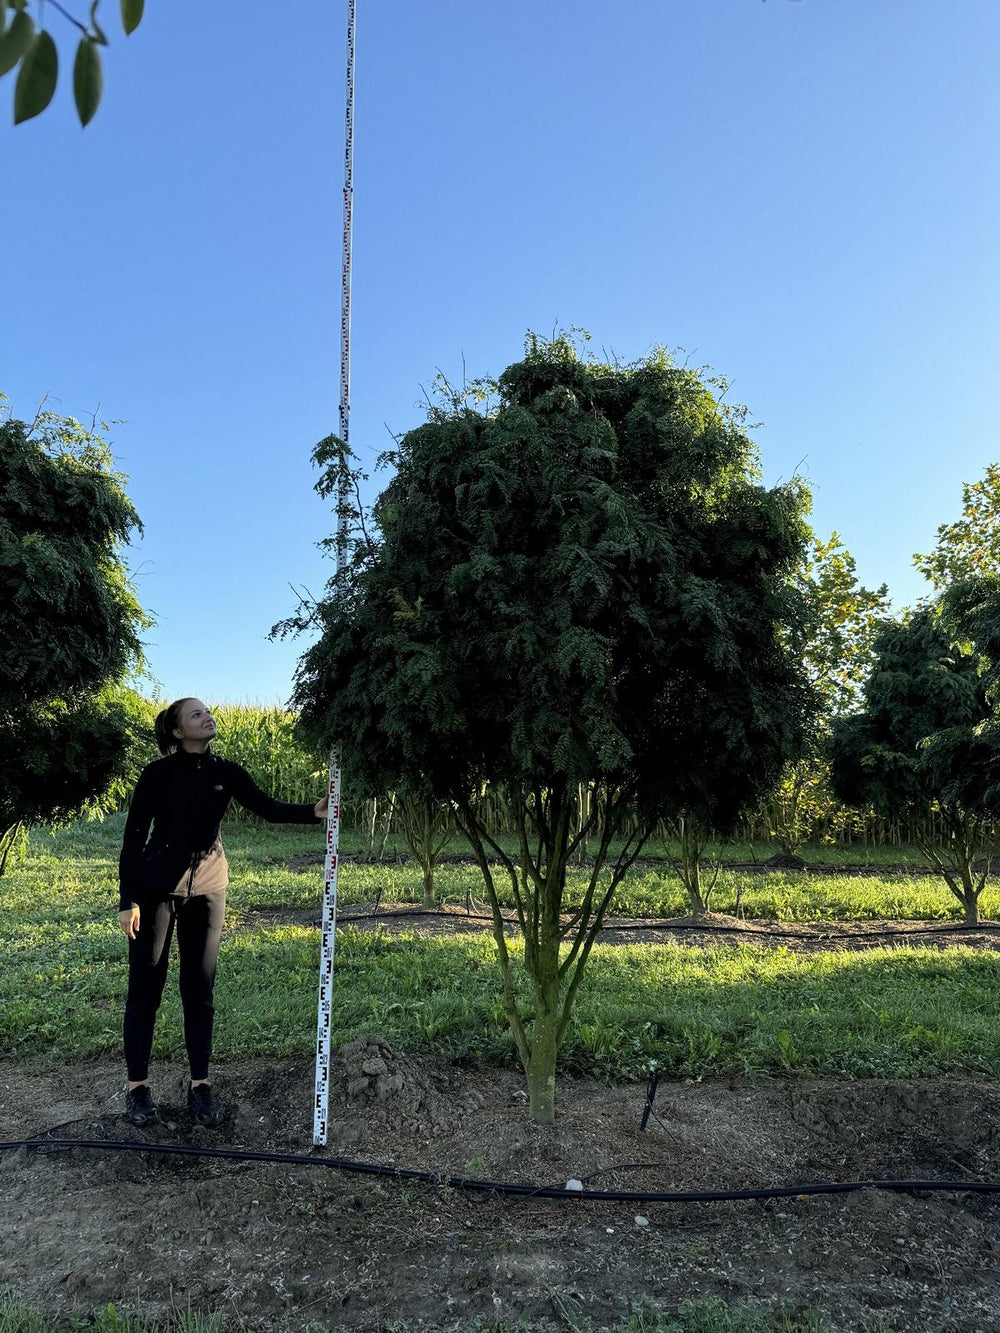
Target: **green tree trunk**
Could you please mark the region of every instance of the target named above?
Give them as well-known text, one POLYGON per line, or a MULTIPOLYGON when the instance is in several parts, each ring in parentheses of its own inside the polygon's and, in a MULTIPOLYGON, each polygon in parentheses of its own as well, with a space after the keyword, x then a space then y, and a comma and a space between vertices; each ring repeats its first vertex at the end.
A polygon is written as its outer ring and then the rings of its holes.
POLYGON ((553 946, 543 949, 546 956, 538 958, 535 982, 536 1012, 530 1035, 531 1055, 526 1072, 531 1120, 538 1124, 549 1125, 555 1121, 555 1084, 560 1022, 560 983, 558 973, 558 937, 553 946))
POLYGON ((956 890, 956 894, 963 907, 965 925, 976 926, 980 924, 979 901, 986 878, 986 873, 981 878, 977 876, 970 861, 961 867, 961 874, 960 891, 956 890))
POLYGON ((427 909, 434 909, 440 905, 437 896, 434 874, 435 866, 433 862, 425 862, 422 866, 423 887, 422 908, 427 909))
POLYGON ((673 862, 687 895, 692 916, 709 915, 712 894, 719 876, 721 865, 721 853, 708 880, 702 877, 701 860, 709 843, 709 830, 698 819, 680 815, 674 825, 680 844, 680 857, 673 862))
POLYGON ((441 854, 453 837, 454 823, 450 808, 444 803, 429 798, 423 794, 404 789, 397 794, 395 807, 399 820, 399 829, 409 849, 421 867, 423 887, 422 907, 430 910, 439 906, 435 880, 436 867, 441 854))
POLYGON ((4 874, 9 858, 23 831, 23 824, 19 821, 0 831, 0 877, 4 874))
POLYGON ((925 837, 917 839, 917 844, 927 861, 939 872, 962 907, 964 924, 976 927, 980 922, 979 902, 989 876, 991 841, 983 839, 975 818, 953 808, 945 811, 945 825, 948 836, 941 849, 925 837), (985 867, 980 870, 975 869, 976 854, 986 849, 985 867))
POLYGON ((557 1056, 592 947, 618 885, 654 826, 632 832, 615 862, 606 868, 609 842, 620 829, 620 813, 605 797, 603 827, 593 869, 582 902, 571 907, 564 904, 567 868, 586 828, 570 835, 576 811, 566 788, 531 792, 517 815, 521 857, 515 862, 489 833, 469 804, 462 808, 463 826, 479 862, 491 906, 503 988, 503 1005, 526 1077, 530 1114, 535 1123, 549 1125, 554 1122, 557 1056), (530 1014, 519 1012, 514 981, 514 963, 507 948, 506 927, 486 846, 506 870, 523 939, 523 967, 532 985, 533 1005, 530 1014))

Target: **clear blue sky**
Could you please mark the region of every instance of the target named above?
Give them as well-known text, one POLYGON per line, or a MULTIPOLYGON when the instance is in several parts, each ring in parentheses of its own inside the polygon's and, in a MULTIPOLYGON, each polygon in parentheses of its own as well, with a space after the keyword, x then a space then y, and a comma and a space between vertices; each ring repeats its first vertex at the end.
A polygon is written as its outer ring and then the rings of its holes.
MULTIPOLYGON (((749 404, 769 481, 803 471, 814 487, 816 529, 840 531, 868 585, 887 581, 898 606, 925 590, 910 561, 959 510, 960 487, 1000 454, 994 434, 996 367, 1000 364, 996 58, 1000 43, 1000 3, 988 0, 370 0, 358 0, 353 446, 369 460, 422 418, 419 398, 436 371, 494 373, 519 356, 525 331, 583 324, 601 346, 628 360, 660 342, 730 377, 732 398, 749 404)), ((64 58, 60 92, 41 119, 15 129, 10 122, 11 80, 0 82, 0 151, 4 228, 0 384, 22 417, 46 394, 66 414, 120 418, 112 439, 146 532, 130 554, 141 597, 159 621, 149 635, 149 663, 167 695, 285 700, 300 646, 266 642, 268 628, 293 608, 292 583, 318 592, 333 569, 312 544, 334 528, 332 511, 314 495, 310 448, 337 423, 345 5, 338 2, 238 6, 150 0, 142 27, 126 41, 108 0, 105 102, 85 132, 71 110, 69 27, 50 6, 47 16, 64 58)))

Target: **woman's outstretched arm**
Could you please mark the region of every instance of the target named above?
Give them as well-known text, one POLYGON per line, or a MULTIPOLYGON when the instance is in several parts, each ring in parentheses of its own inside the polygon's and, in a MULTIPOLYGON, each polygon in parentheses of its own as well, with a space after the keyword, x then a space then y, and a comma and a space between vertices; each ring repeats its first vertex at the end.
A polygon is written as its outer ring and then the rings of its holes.
POLYGON ((322 818, 318 808, 326 802, 306 803, 289 803, 276 800, 261 790, 243 767, 229 760, 231 789, 235 799, 248 810, 269 822, 280 823, 318 823, 322 818))

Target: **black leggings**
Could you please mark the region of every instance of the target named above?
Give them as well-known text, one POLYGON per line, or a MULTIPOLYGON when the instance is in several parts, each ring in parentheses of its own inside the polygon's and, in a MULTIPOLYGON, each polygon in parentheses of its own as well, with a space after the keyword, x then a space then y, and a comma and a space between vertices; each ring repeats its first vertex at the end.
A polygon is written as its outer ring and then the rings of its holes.
POLYGON ((213 996, 216 967, 225 909, 225 889, 184 899, 169 898, 162 902, 140 903, 140 923, 136 939, 129 941, 129 981, 124 1020, 124 1043, 129 1082, 146 1081, 155 1021, 167 975, 170 945, 176 922, 179 959, 179 984, 184 1016, 184 1033, 192 1080, 206 1079, 210 1062, 214 1013, 213 996))

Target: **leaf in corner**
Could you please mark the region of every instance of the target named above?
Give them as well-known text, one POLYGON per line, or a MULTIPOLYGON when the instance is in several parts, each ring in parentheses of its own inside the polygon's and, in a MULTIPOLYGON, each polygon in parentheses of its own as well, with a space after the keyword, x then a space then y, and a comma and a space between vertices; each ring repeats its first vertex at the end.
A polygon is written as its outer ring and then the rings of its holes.
POLYGON ((144 0, 120 0, 122 22, 126 35, 130 35, 139 25, 143 16, 144 0))
POLYGON ((74 66, 74 99, 82 127, 86 126, 95 114, 101 97, 102 87, 102 70, 99 52, 95 43, 87 38, 83 38, 78 45, 74 66))
POLYGON ((34 22, 27 13, 19 12, 14 16, 9 29, 0 38, 0 77, 10 71, 24 55, 30 45, 34 32, 34 22))
POLYGON ((46 30, 37 33, 23 58, 15 89, 14 106, 14 122, 19 124, 38 115, 49 105, 55 90, 58 74, 58 55, 54 40, 46 30))

